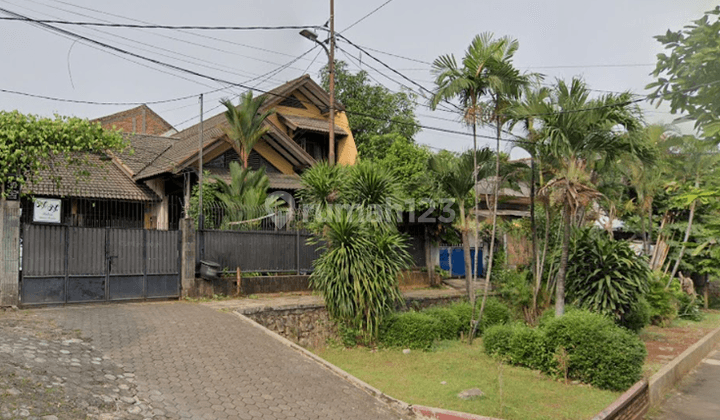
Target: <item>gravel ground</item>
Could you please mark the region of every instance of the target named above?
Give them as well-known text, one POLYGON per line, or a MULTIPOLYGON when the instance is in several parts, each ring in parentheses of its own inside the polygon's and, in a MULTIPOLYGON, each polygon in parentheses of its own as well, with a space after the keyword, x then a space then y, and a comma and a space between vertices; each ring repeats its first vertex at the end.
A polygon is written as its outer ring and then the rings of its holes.
POLYGON ((30 311, 0 310, 0 419, 76 420, 81 419, 132 419, 165 418, 157 415, 147 397, 138 394, 133 373, 126 372, 122 366, 108 359, 87 340, 80 339, 79 331, 60 330, 53 322, 30 311))

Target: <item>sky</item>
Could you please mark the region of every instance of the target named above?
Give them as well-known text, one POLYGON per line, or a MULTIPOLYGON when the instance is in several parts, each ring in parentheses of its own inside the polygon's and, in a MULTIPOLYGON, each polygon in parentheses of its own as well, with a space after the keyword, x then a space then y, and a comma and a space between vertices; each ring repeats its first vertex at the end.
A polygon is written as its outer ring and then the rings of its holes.
MULTIPOLYGON (((348 62, 350 70, 366 69, 374 81, 396 92, 405 86, 420 89, 372 58, 374 57, 414 82, 432 91, 433 81, 429 63, 442 54, 453 54, 460 59, 474 36, 485 31, 518 39, 520 46, 513 63, 523 71, 543 73, 546 83, 581 75, 596 94, 627 90, 641 95, 650 93, 643 88, 654 79, 650 75, 662 46, 653 37, 669 30, 678 30, 716 5, 710 0, 606 0, 598 3, 584 0, 485 0, 481 1, 435 0, 369 0, 365 2, 336 0, 335 5, 335 30, 373 55, 364 54, 340 38, 335 58, 348 62)), ((0 20, 0 89, 78 101, 123 103, 127 105, 96 105, 54 101, 0 92, 0 109, 48 116, 56 113, 93 119, 146 103, 179 130, 199 122, 199 93, 204 93, 205 119, 220 112, 219 99, 234 98, 247 89, 218 82, 223 81, 265 91, 308 72, 318 82, 318 74, 328 58, 320 48, 298 34, 298 29, 230 31, 157 30, 118 28, 98 28, 63 25, 64 29, 134 53, 208 76, 215 81, 189 74, 103 48, 23 22, 0 20)), ((189 1, 125 0, 121 2, 89 0, 0 0, 0 8, 37 19, 171 25, 244 26, 284 26, 323 25, 329 18, 329 0, 276 0, 256 1, 224 0, 189 1)), ((472 139, 456 113, 429 110, 426 99, 419 97, 416 113, 424 128, 415 140, 436 149, 462 151, 472 147, 472 139), (445 133, 435 129, 460 131, 468 134, 445 133)), ((671 123, 675 118, 664 105, 659 108, 643 102, 647 122, 671 123)), ((524 154, 510 142, 503 142, 503 149, 516 158, 524 154)), ((481 138, 479 146, 492 145, 492 140, 481 138)), ((691 123, 679 128, 691 133, 691 123)), ((489 128, 479 133, 492 136, 489 128)))

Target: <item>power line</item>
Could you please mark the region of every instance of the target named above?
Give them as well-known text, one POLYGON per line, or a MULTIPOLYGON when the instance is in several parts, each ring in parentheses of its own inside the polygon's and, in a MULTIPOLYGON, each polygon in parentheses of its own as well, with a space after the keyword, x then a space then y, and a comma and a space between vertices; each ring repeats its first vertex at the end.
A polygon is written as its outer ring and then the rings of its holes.
POLYGON ((161 25, 109 23, 97 22, 68 21, 64 20, 48 20, 46 19, 40 20, 27 17, 0 17, 0 20, 13 21, 20 21, 49 24, 54 24, 78 26, 90 26, 103 27, 126 28, 176 30, 180 29, 187 30, 215 30, 222 31, 235 30, 239 31, 262 30, 284 30, 321 29, 316 25, 294 25, 272 26, 206 26, 184 25, 161 25))
POLYGON ((340 32, 345 32, 358 24, 384 7, 388 4, 394 0, 388 0, 367 14, 362 17, 340 32))
MULTIPOLYGON (((35 98, 61 102, 95 105, 110 106, 117 106, 148 105, 175 102, 196 97, 198 95, 189 95, 170 99, 142 102, 106 102, 96 101, 78 100, 62 98, 30 93, 0 88, 0 92, 35 98)), ((224 89, 221 88, 217 90, 224 89)))

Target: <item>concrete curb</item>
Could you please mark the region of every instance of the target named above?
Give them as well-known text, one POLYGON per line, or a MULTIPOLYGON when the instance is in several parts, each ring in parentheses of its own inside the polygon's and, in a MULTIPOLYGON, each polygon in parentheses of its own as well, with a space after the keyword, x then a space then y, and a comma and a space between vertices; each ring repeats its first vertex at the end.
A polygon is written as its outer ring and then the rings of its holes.
POLYGON ((695 367, 712 351, 714 347, 720 340, 720 326, 687 349, 681 354, 666 365, 659 371, 649 379, 650 407, 655 406, 663 400, 665 394, 669 391, 691 370, 695 367))
MULTIPOLYGON (((410 405, 407 403, 389 396, 377 389, 355 377, 298 345, 276 333, 268 329, 238 311, 231 312, 242 320, 260 330, 286 346, 294 350, 299 352, 318 363, 326 369, 387 405, 391 409, 402 416, 409 417, 415 417, 415 413, 410 405)), ((461 416, 457 418, 463 419, 461 416)))
POLYGON ((482 416, 466 413, 423 406, 413 405, 412 409, 417 415, 427 419, 436 420, 499 420, 499 419, 482 416))

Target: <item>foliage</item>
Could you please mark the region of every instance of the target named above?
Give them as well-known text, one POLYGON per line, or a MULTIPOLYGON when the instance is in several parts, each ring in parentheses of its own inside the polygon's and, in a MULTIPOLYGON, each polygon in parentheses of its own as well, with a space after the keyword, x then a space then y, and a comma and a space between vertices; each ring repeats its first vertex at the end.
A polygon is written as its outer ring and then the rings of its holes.
POLYGON ((568 376, 600 388, 621 391, 626 389, 641 378, 646 352, 645 346, 638 336, 627 330, 614 325, 613 321, 601 315, 583 310, 569 312, 563 316, 550 321, 545 328, 547 349, 553 353, 560 348, 564 348, 569 353, 568 376))
POLYGON ((498 325, 488 328, 483 337, 483 343, 486 354, 500 356, 512 364, 540 370, 548 371, 552 359, 551 354, 546 347, 545 338, 543 330, 516 323, 517 324, 510 324, 498 325))
POLYGON ((655 325, 659 325, 664 326, 677 317, 677 309, 674 294, 671 290, 664 288, 667 281, 666 276, 662 276, 659 278, 653 278, 649 284, 649 290, 645 297, 650 307, 650 322, 655 325))
POLYGON ((232 142, 239 154, 243 162, 243 168, 247 169, 249 156, 255 144, 269 131, 269 127, 265 126, 264 122, 266 118, 275 113, 275 110, 266 110, 262 111, 263 105, 268 96, 253 97, 251 90, 240 96, 240 104, 236 108, 228 99, 221 102, 226 108, 225 114, 228 126, 224 127, 225 133, 232 142))
POLYGON ((668 101, 672 112, 685 112, 695 121, 695 128, 700 130, 704 137, 713 139, 716 144, 720 139, 720 122, 717 117, 720 112, 720 85, 716 84, 720 76, 720 69, 715 65, 720 59, 720 48, 718 42, 720 6, 716 6, 713 10, 706 12, 703 17, 677 31, 668 30, 665 34, 654 37, 670 52, 657 54, 658 62, 652 74, 657 80, 646 87, 655 91, 651 97, 659 102, 668 101))
POLYGON ((374 146, 376 153, 372 155, 366 154, 361 154, 363 160, 371 160, 378 163, 378 165, 387 168, 393 172, 399 182, 400 194, 402 199, 412 199, 416 204, 424 200, 435 198, 438 194, 432 181, 428 179, 428 161, 432 154, 429 149, 397 133, 384 134, 386 135, 371 136, 369 141, 373 144, 379 143, 383 145, 374 146))
POLYGON ((330 208, 323 215, 324 220, 320 248, 321 255, 313 262, 314 271, 310 278, 310 286, 322 293, 328 312, 332 317, 347 322, 356 328, 361 328, 372 335, 376 335, 378 326, 386 315, 392 312, 396 304, 402 300, 398 287, 397 275, 409 265, 410 257, 407 251, 406 239, 395 230, 388 228, 377 228, 372 224, 362 220, 356 211, 345 209, 330 208))
POLYGON ((620 321, 619 325, 620 325, 636 333, 640 332, 644 327, 650 324, 651 318, 651 309, 650 305, 646 299, 643 297, 636 301, 633 305, 630 306, 629 310, 620 321))
MULTIPOLYGON (((360 157, 374 159, 382 156, 382 149, 388 145, 381 142, 376 136, 394 133, 398 134, 405 139, 412 139, 420 129, 415 116, 415 95, 410 92, 393 92, 383 86, 370 83, 370 77, 366 71, 361 70, 354 74, 350 72, 345 62, 335 61, 335 98, 346 108, 349 122, 360 157)), ((321 72, 322 85, 327 90, 329 86, 329 79, 326 65, 321 72)))
MULTIPOLYGON (((493 283, 499 286, 499 293, 502 298, 513 310, 516 314, 516 317, 521 317, 525 315, 525 311, 531 307, 533 297, 532 274, 529 270, 503 269, 498 271, 493 283)), ((504 253, 499 252, 495 255, 500 255, 504 253)), ((494 267, 498 266, 497 263, 494 267)))
POLYGON ((440 339, 457 339, 461 329, 465 324, 461 324, 460 320, 453 309, 449 307, 432 307, 421 311, 424 313, 437 320, 440 325, 440 339))
POLYGON ((379 341, 385 346, 427 350, 431 348, 435 341, 440 339, 442 335, 442 326, 440 321, 429 314, 425 313, 411 311, 402 313, 394 314, 386 319, 380 326, 379 335, 379 341))
POLYGON ((478 327, 478 334, 483 334, 486 329, 492 326, 508 323, 512 318, 512 313, 509 307, 498 299, 494 297, 487 298, 485 309, 478 327))
POLYGON ((71 167, 75 177, 79 179, 88 175, 87 167, 91 165, 87 154, 104 154, 108 151, 122 151, 127 145, 118 132, 103 130, 99 123, 77 118, 56 115, 53 119, 12 111, 0 111, 0 154, 2 161, 0 168, 0 185, 9 182, 17 182, 21 187, 42 181, 39 174, 44 171, 49 171, 49 180, 57 185, 70 180, 65 180, 54 170, 56 164, 71 167))
POLYGON ((694 321, 698 321, 702 320, 702 314, 700 311, 700 306, 702 302, 697 296, 688 294, 683 291, 681 282, 674 278, 667 289, 671 292, 674 298, 677 309, 677 314, 679 318, 688 319, 694 321))
POLYGON ((624 318, 631 308, 647 291, 650 272, 645 260, 634 252, 625 241, 615 241, 604 232, 594 228, 586 228, 577 232, 569 257, 567 293, 568 301, 575 305, 604 315, 613 317, 622 323, 624 318))
POLYGON ((319 164, 305 171, 302 177, 303 189, 300 194, 308 204, 317 206, 315 218, 308 226, 318 234, 312 241, 320 244, 321 255, 314 263, 314 271, 310 278, 311 287, 321 292, 331 316, 374 337, 383 318, 393 311, 396 304, 402 301, 398 286, 398 273, 410 265, 411 258, 407 250, 407 238, 398 232, 393 218, 378 216, 376 206, 383 206, 397 201, 397 190, 394 176, 387 170, 372 162, 362 162, 349 168, 319 164), (328 206, 328 204, 342 204, 342 206, 328 206))
POLYGON ((447 307, 453 312, 460 322, 460 326, 459 331, 463 331, 465 335, 469 334, 469 329, 471 324, 472 314, 472 306, 467 302, 455 302, 447 307))

